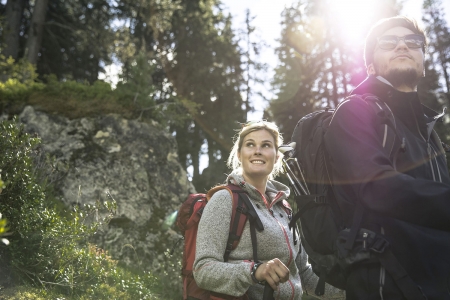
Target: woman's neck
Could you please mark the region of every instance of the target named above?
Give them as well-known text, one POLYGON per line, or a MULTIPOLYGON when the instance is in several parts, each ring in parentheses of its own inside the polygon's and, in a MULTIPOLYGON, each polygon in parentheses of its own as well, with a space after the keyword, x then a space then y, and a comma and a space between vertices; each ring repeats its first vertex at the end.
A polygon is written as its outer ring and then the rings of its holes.
POLYGON ((263 195, 265 194, 268 177, 263 177, 265 178, 259 179, 249 178, 244 175, 243 176, 245 181, 247 182, 253 186, 263 195))

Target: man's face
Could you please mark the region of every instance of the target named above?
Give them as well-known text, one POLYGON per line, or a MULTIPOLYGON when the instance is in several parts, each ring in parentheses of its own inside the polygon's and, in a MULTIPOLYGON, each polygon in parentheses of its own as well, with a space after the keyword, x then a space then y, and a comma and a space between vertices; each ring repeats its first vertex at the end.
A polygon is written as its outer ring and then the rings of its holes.
MULTIPOLYGON (((391 50, 383 50, 377 45, 374 51, 374 57, 373 62, 367 68, 368 74, 371 75, 381 76, 388 80, 393 86, 399 90, 406 91, 411 91, 416 90, 417 84, 424 71, 424 54, 421 48, 413 49, 408 48, 404 41, 400 40, 395 48, 391 50)), ((386 36, 391 35, 399 37, 404 37, 405 35, 414 34, 414 32, 404 27, 394 27, 384 32, 381 36, 386 36)))

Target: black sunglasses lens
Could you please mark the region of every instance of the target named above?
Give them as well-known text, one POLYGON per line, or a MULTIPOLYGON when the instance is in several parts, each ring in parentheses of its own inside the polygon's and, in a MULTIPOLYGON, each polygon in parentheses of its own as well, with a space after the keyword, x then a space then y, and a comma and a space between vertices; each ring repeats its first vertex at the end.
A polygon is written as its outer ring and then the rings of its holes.
POLYGON ((395 48, 397 44, 398 41, 396 36, 383 36, 378 39, 378 47, 384 50, 391 50, 395 48))
POLYGON ((417 49, 423 47, 424 41, 423 37, 421 35, 414 34, 410 35, 407 35, 402 38, 400 38, 396 36, 383 36, 378 39, 378 47, 384 50, 391 50, 395 48, 400 40, 404 41, 408 48, 413 49, 417 49))
POLYGON ((410 48, 413 49, 421 48, 423 44, 423 40, 421 36, 415 35, 408 35, 410 36, 405 36, 404 39, 405 44, 410 48))

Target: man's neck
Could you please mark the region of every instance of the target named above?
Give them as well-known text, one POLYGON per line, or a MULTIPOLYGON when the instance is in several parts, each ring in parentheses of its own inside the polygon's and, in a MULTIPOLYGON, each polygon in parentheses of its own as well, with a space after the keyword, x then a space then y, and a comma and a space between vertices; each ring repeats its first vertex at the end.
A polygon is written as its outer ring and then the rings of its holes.
POLYGON ((389 85, 393 87, 395 89, 401 92, 417 92, 417 86, 412 87, 410 86, 405 85, 397 86, 393 86, 388 80, 381 76, 377 76, 376 78, 384 83, 389 85))

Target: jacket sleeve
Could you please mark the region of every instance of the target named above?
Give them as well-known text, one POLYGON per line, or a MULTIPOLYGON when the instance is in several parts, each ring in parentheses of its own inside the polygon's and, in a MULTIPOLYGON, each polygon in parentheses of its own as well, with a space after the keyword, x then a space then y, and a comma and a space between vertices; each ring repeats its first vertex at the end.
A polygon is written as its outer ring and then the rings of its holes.
POLYGON ((222 190, 215 193, 205 207, 199 224, 197 236, 196 252, 193 275, 198 286, 203 289, 234 296, 240 296, 244 294, 253 283, 251 276, 252 261, 234 261, 224 262, 223 258, 225 251, 228 238, 232 209, 232 201, 231 196, 227 190, 222 190))
POLYGON ((381 138, 376 130, 376 115, 365 101, 351 100, 341 104, 335 113, 325 136, 325 143, 330 155, 334 178, 339 179, 337 183, 340 187, 340 196, 345 197, 344 201, 354 202, 358 200, 368 209, 386 216, 398 219, 419 225, 446 231, 450 231, 450 185, 423 179, 418 179, 396 171, 382 147, 381 138))

